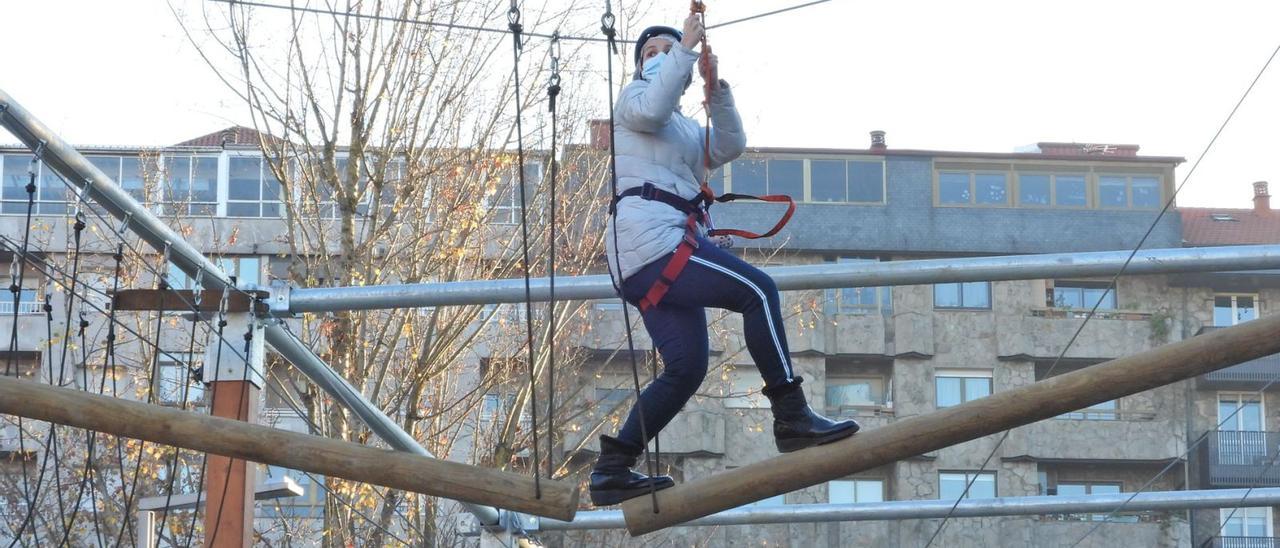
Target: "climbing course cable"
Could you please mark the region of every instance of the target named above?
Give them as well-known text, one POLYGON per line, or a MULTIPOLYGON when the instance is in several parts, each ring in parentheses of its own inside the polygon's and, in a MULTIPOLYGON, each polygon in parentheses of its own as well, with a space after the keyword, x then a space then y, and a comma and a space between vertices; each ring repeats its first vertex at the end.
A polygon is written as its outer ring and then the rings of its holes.
MULTIPOLYGON (((609 163, 611 192, 610 204, 618 194, 616 146, 615 148, 616 123, 614 112, 614 78, 613 59, 619 53, 615 26, 617 17, 613 14, 610 0, 605 0, 605 12, 601 18, 601 29, 607 40, 607 47, 609 130, 608 142, 610 157, 609 163)), ((618 277, 610 276, 611 282, 622 303, 624 327, 627 336, 628 354, 631 365, 636 406, 635 411, 639 419, 643 440, 649 440, 639 381, 639 367, 636 355, 632 325, 629 308, 620 286, 621 280, 621 269, 619 255, 619 241, 616 214, 610 221, 610 225, 613 242, 613 261, 618 277)), ((644 445, 644 452, 648 465, 650 479, 657 475, 657 455, 650 455, 647 441, 644 445)), ((656 515, 660 511, 656 494, 656 482, 650 481, 649 488, 653 511, 656 515)), ((655 454, 658 441, 655 433, 655 454)))
POLYGON ((541 488, 539 467, 540 459, 537 418, 536 361, 532 307, 531 282, 531 266, 528 231, 529 220, 528 216, 523 137, 520 71, 520 60, 523 49, 521 15, 517 0, 511 0, 508 17, 513 47, 513 69, 515 112, 517 135, 517 166, 520 203, 523 262, 523 273, 525 293, 525 314, 529 384, 533 454, 533 467, 535 482, 535 496, 541 498, 541 488))
POLYGON ((547 341, 548 353, 548 383, 547 424, 548 442, 547 476, 552 479, 554 472, 552 450, 555 446, 555 371, 556 367, 555 348, 555 339, 556 329, 555 310, 557 226, 557 191, 559 164, 557 146, 558 142, 557 98, 561 91, 560 61, 561 55, 561 44, 558 31, 552 35, 549 54, 550 74, 548 81, 547 93, 551 130, 551 144, 549 156, 549 199, 550 219, 548 252, 549 252, 549 298, 547 315, 548 331, 547 341))

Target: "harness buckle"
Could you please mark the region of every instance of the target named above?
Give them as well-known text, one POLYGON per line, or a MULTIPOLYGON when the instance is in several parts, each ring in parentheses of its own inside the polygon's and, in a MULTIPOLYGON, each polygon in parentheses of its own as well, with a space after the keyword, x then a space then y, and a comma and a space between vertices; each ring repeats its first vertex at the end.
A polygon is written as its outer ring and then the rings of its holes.
POLYGON ((652 182, 645 182, 641 188, 640 197, 645 200, 656 200, 658 195, 657 194, 658 189, 652 182))

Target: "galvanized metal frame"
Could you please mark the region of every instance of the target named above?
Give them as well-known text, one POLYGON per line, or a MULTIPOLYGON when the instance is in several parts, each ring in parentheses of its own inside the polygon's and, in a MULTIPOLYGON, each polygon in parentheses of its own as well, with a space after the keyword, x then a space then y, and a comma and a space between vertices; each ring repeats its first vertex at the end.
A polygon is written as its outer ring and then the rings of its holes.
MULTIPOLYGON (((4 91, 0 89, 0 124, 33 150, 40 150, 42 162, 85 191, 87 196, 116 218, 128 222, 126 228, 157 250, 167 253, 170 262, 192 278, 201 277, 204 287, 210 289, 234 288, 223 271, 156 216, 140 204, 76 150, 33 116, 4 91)), ((433 456, 399 426, 317 356, 277 320, 266 327, 267 344, 314 382, 351 410, 381 438, 395 449, 429 457, 433 456)), ((485 506, 462 503, 485 526, 496 526, 500 520, 497 509, 485 506)))
MULTIPOLYGON (((984 517, 1057 514, 1106 513, 1122 506, 1131 511, 1161 511, 1222 508, 1246 506, 1271 506, 1280 504, 1280 488, 1173 491, 1070 496, 1005 497, 984 499, 964 499, 955 509, 951 517, 984 517)), ((719 513, 685 523, 679 526, 713 526, 866 521, 941 518, 946 517, 955 500, 912 500, 871 503, 845 504, 807 504, 740 508, 719 513)), ((526 516, 521 522, 527 530, 556 531, 622 529, 626 527, 621 509, 600 511, 579 512, 571 522, 526 516)))
MULTIPOLYGON (((856 287, 871 287, 961 282, 1039 279, 1062 277, 1100 277, 1116 275, 1133 251, 1099 252, 952 258, 871 263, 835 263, 765 268, 780 290, 802 290, 856 287)), ((272 313, 293 313, 509 303, 523 303, 526 296, 523 278, 499 280, 319 288, 292 288, 285 294, 273 288, 272 313)), ((1280 245, 1235 246, 1141 250, 1137 252, 1124 270, 1124 275, 1144 275, 1201 272, 1264 270, 1280 268, 1280 245)), ((556 300, 612 299, 617 297, 607 275, 556 277, 556 300)), ((550 299, 549 278, 536 278, 531 281, 532 300, 545 301, 550 299)))

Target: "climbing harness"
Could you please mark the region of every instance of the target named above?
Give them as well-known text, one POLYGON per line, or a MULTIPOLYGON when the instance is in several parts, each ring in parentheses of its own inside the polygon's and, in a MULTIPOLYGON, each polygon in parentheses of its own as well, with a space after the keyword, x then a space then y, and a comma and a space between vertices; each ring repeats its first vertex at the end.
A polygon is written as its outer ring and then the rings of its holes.
MULTIPOLYGON (((665 203, 686 214, 685 233, 673 256, 639 304, 639 309, 643 312, 660 303, 663 298, 685 267, 698 246, 698 225, 704 226, 708 236, 736 236, 748 239, 758 239, 773 236, 788 223, 797 206, 790 196, 781 194, 757 196, 748 194, 728 193, 717 196, 709 184, 711 169, 710 143, 711 135, 710 107, 713 84, 708 77, 711 50, 704 30, 701 40, 702 54, 700 61, 704 77, 704 113, 707 119, 704 125, 703 168, 698 196, 692 199, 685 199, 676 194, 658 188, 648 181, 642 187, 633 187, 615 195, 610 207, 610 214, 615 216, 618 202, 624 198, 633 197, 665 203), (726 203, 738 200, 750 200, 788 204, 787 210, 773 227, 762 234, 740 229, 714 229, 709 207, 714 203, 726 203)), ((705 28, 705 4, 700 0, 692 0, 690 11, 701 18, 705 28)))

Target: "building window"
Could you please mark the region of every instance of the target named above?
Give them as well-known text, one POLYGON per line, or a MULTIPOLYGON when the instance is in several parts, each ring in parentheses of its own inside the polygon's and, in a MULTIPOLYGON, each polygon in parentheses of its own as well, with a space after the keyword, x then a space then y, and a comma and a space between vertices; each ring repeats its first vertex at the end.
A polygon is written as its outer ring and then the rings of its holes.
MULTIPOLYGON (((247 287, 251 285, 260 285, 262 281, 262 261, 260 256, 241 256, 239 257, 221 257, 215 261, 225 274, 236 277, 236 287, 247 287)), ((167 282, 172 289, 183 290, 192 290, 196 289, 194 280, 175 265, 170 263, 167 278, 167 282)))
MULTIPOLYGON (((810 159, 792 158, 753 158, 734 161, 728 167, 728 184, 727 191, 749 195, 782 194, 790 196, 795 200, 819 203, 883 203, 885 194, 885 172, 883 160, 810 159)), ((724 174, 713 172, 710 184, 717 193, 724 193, 724 174)))
MULTIPOLYGON (((35 289, 21 289, 18 293, 19 298, 16 309, 17 314, 22 315, 29 315, 42 314, 43 301, 39 292, 35 289)), ((0 317, 7 315, 11 315, 15 313, 15 305, 12 297, 12 293, 5 295, 0 295, 0 317)))
MULTIPOLYGON (((30 181, 30 172, 33 155, 7 154, 0 157, 0 213, 26 215, 28 208, 28 197, 26 186, 30 181)), ((67 201, 70 194, 66 184, 60 179, 57 173, 42 162, 38 162, 34 167, 37 175, 33 214, 61 214, 67 212, 67 201)))
POLYGON ((810 201, 819 202, 884 203, 884 163, 879 161, 827 160, 810 159, 810 201))
POLYGON ((1052 285, 1050 306, 1060 308, 1091 309, 1096 305, 1099 310, 1113 310, 1117 308, 1117 299, 1115 291, 1108 291, 1110 284, 1105 282, 1061 281, 1055 280, 1052 285))
MULTIPOLYGON (((491 202, 493 222, 497 224, 517 224, 521 222, 520 199, 514 165, 501 175, 497 187, 497 191, 491 202)), ((541 165, 533 163, 526 163, 524 167, 524 182, 530 194, 526 194, 526 199, 532 200, 532 189, 536 188, 541 177, 541 165)))
POLYGON ((1119 413, 1118 404, 1118 400, 1110 400, 1110 401, 1099 403, 1081 410, 1067 413, 1059 416, 1056 418, 1067 420, 1117 420, 1119 413))
POLYGON ((1120 208, 1153 209, 1163 206, 1162 200, 1159 177, 1151 176, 1102 175, 1098 176, 1098 194, 1099 206, 1105 208, 1120 208))
POLYGON ((877 407, 886 405, 887 399, 886 380, 882 377, 857 377, 835 376, 828 375, 826 382, 825 404, 827 409, 834 411, 852 407, 877 407))
MULTIPOLYGON (((1270 507, 1251 507, 1247 508, 1228 508, 1220 509, 1220 528, 1222 537, 1251 538, 1266 538, 1272 536, 1273 527, 1270 507)), ((1243 548, 1264 547, 1269 548, 1273 545, 1271 539, 1252 542, 1246 541, 1228 544, 1223 542, 1222 546, 1239 546, 1243 548)))
POLYGON ((991 309, 991 303, 990 282, 966 282, 962 283, 946 283, 934 285, 935 308, 942 309, 991 309))
MULTIPOLYGON (((1061 482, 1057 484, 1056 496, 1078 496, 1112 494, 1122 493, 1122 487, 1120 483, 1078 482, 1061 482)), ((1071 521, 1104 521, 1108 519, 1108 514, 1071 514, 1063 517, 1071 521)), ((1137 522, 1138 515, 1119 515, 1112 517, 1112 521, 1121 522, 1137 522)))
POLYGON ((730 176, 731 192, 758 196, 767 194, 767 178, 768 174, 766 160, 760 159, 745 159, 732 162, 730 176))
POLYGON ((936 407, 943 408, 957 405, 991 395, 993 388, 992 372, 988 370, 938 370, 935 374, 936 400, 936 407))
POLYGON ((1023 206, 1042 207, 1047 206, 1080 208, 1089 206, 1087 176, 1083 174, 1027 173, 1018 173, 1018 203, 1023 206))
POLYGON ((163 352, 159 357, 157 365, 158 369, 155 389, 157 402, 164 405, 196 404, 202 402, 204 397, 204 385, 202 381, 194 376, 198 360, 195 355, 191 355, 184 352, 163 352))
MULTIPOLYGON (((866 314, 884 311, 890 311, 892 307, 891 289, 887 287, 856 287, 852 288, 825 289, 824 314, 866 314)), ((833 259, 828 258, 827 263, 876 263, 878 259, 853 258, 849 257, 838 257, 833 259)))
POLYGON ((757 371, 750 367, 744 367, 732 371, 728 374, 730 382, 730 395, 724 399, 725 408, 753 409, 758 408, 769 408, 767 397, 763 395, 764 382, 757 371))
POLYGON ((767 194, 780 194, 790 196, 797 200, 803 200, 804 192, 804 161, 797 159, 776 159, 767 162, 768 179, 767 194))
POLYGON ((233 156, 228 159, 228 184, 226 213, 227 217, 269 218, 278 218, 282 216, 283 206, 283 196, 281 184, 262 157, 233 156))
POLYGON ((191 215, 206 216, 213 216, 218 214, 219 175, 218 158, 214 156, 169 156, 165 162, 166 175, 162 199, 162 212, 166 215, 175 215, 181 212, 191 215))
POLYGON ((946 205, 1009 205, 1008 183, 1007 173, 996 172, 940 171, 938 175, 938 203, 946 205))
POLYGON ((1246 321, 1258 318, 1258 299, 1256 294, 1219 294, 1214 296, 1214 325, 1221 327, 1233 326, 1246 321))
MULTIPOLYGON (((142 159, 137 156, 89 156, 89 161, 100 170, 110 177, 123 189, 139 202, 147 202, 146 189, 142 159)), ((154 169, 150 161, 146 167, 154 169)))
POLYGON ((837 480, 828 482, 828 503, 846 504, 880 502, 884 502, 884 481, 877 479, 852 479, 850 480, 837 480))
POLYGON ((944 500, 958 500, 963 494, 966 499, 996 498, 996 477, 995 472, 939 472, 940 498, 944 500), (965 487, 972 482, 966 494, 965 487))

